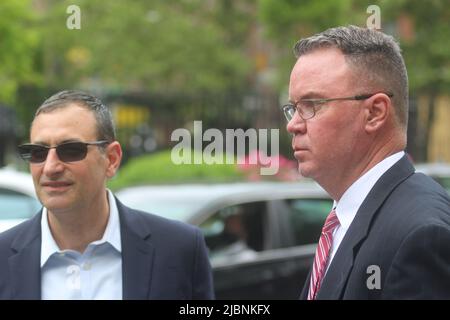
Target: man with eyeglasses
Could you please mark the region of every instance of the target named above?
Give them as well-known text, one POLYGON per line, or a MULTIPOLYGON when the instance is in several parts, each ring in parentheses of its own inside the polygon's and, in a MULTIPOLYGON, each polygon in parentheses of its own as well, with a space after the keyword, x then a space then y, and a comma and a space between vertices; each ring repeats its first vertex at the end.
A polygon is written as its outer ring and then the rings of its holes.
POLYGON ((289 86, 289 103, 282 107, 288 121, 287 129, 292 135, 292 145, 300 173, 317 181, 334 199, 334 204, 322 230, 310 272, 301 295, 302 299, 450 299, 450 198, 443 188, 427 176, 417 173, 405 152, 408 114, 408 82, 406 68, 398 45, 393 38, 378 31, 349 26, 333 28, 299 41, 294 48, 297 60, 291 74, 289 86))
POLYGON ((37 109, 30 131, 30 142, 19 147, 20 156, 29 162, 37 195, 43 205, 43 209, 31 219, 0 235, 0 299, 213 299, 212 277, 204 239, 199 229, 192 226, 128 208, 119 202, 106 187, 106 181, 114 176, 119 167, 122 156, 121 146, 115 138, 112 117, 107 107, 96 97, 79 91, 61 91, 48 99, 37 109))

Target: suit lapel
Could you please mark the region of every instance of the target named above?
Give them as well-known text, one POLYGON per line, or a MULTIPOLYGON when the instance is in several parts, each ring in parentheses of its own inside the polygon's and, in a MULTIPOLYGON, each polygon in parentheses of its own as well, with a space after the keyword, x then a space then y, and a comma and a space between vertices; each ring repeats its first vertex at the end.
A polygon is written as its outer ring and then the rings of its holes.
POLYGON ((12 243, 11 247, 12 251, 17 252, 8 258, 9 270, 11 275, 12 291, 12 299, 20 299, 18 300, 29 299, 37 300, 41 299, 41 270, 40 265, 41 243, 41 230, 40 226, 41 214, 36 214, 33 218, 26 223, 28 224, 16 237, 12 243))
POLYGON ((154 251, 154 247, 149 243, 150 231, 145 229, 145 224, 141 223, 139 214, 131 214, 129 209, 122 204, 116 199, 120 219, 121 229, 122 257, 123 296, 123 299, 130 299, 137 300, 148 299, 150 295, 150 289, 154 251))
POLYGON ((347 281, 352 269, 354 261, 361 245, 369 233, 372 222, 375 217, 378 210, 382 205, 385 200, 395 188, 399 184, 414 173, 414 167, 405 155, 387 171, 382 176, 371 190, 359 209, 335 255, 321 286, 320 290, 317 295, 317 299, 341 299, 344 294, 347 281))
MULTIPOLYGON (((310 270, 306 278, 305 283, 303 287, 302 291, 300 295, 299 300, 307 300, 310 283, 311 274, 311 270, 310 270)), ((312 270, 312 267, 311 268, 312 270)))

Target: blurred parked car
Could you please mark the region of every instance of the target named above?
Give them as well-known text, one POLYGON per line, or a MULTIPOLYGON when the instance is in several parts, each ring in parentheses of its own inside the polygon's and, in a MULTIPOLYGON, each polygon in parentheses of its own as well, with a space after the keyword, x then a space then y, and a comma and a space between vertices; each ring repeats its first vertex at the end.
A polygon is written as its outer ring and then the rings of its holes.
POLYGON ((26 173, 16 171, 9 168, 0 169, 0 232, 4 231, 12 227, 29 218, 39 211, 41 204, 37 199, 35 193, 31 175, 26 173))
POLYGON ((416 171, 424 173, 431 177, 439 183, 450 193, 450 164, 442 163, 429 163, 425 164, 420 164, 416 165, 416 171))
POLYGON ((313 182, 291 183, 275 182, 271 183, 250 183, 207 185, 187 185, 131 187, 115 193, 124 204, 134 208, 197 225, 203 230, 210 253, 210 259, 213 268, 216 298, 221 299, 298 299, 309 270, 323 223, 332 206, 332 201, 323 189, 313 182))

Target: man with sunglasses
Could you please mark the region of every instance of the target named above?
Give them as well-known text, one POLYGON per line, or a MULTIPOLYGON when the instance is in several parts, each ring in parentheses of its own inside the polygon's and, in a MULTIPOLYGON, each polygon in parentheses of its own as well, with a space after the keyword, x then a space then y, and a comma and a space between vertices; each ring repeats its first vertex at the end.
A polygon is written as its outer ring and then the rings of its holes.
POLYGON ((292 135, 292 145, 300 173, 317 181, 334 199, 334 204, 322 230, 310 272, 301 295, 303 299, 450 299, 450 198, 443 188, 427 176, 417 173, 405 152, 408 114, 408 82, 406 68, 398 45, 393 38, 377 31, 351 26, 330 29, 299 41, 294 48, 297 60, 291 74, 289 88, 289 103, 282 107, 288 121, 287 129, 292 135))
POLYGON ((20 156, 29 162, 37 194, 44 208, 31 219, 0 235, 0 299, 213 299, 211 270, 203 237, 199 229, 189 225, 169 220, 150 214, 133 210, 120 203, 106 187, 106 181, 114 176, 119 167, 122 155, 121 145, 116 141, 112 118, 108 108, 98 99, 86 93, 75 91, 61 91, 48 99, 37 109, 30 131, 30 142, 19 147, 20 156))

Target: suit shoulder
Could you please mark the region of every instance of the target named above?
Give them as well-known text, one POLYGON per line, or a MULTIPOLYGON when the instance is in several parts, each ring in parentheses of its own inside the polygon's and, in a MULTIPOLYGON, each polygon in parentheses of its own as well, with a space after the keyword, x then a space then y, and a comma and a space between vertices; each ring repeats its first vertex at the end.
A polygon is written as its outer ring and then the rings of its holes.
POLYGON ((401 212, 405 213, 404 218, 408 218, 403 223, 410 224, 421 225, 434 224, 450 226, 450 197, 444 188, 428 176, 421 173, 414 173, 399 185, 388 198, 386 203, 392 212, 401 212))
POLYGON ((399 190, 404 194, 409 194, 410 199, 409 200, 417 203, 425 201, 426 204, 439 204, 444 207, 450 208, 450 197, 446 190, 438 183, 433 179, 425 174, 416 172, 407 179, 399 186, 399 190))
POLYGON ((25 236, 30 234, 30 230, 32 230, 34 222, 34 218, 25 221, 7 230, 0 233, 0 250, 3 250, 5 248, 9 249, 17 237, 25 236))

